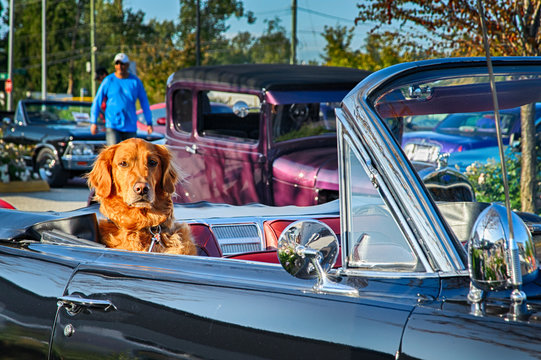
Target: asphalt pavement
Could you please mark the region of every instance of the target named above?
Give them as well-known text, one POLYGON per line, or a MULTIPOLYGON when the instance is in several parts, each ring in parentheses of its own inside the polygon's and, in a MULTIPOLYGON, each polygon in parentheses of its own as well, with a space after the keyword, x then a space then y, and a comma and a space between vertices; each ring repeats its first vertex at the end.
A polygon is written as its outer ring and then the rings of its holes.
POLYGON ((74 178, 67 183, 63 188, 51 188, 50 191, 36 192, 0 193, 0 198, 8 202, 18 210, 27 211, 66 211, 75 210, 86 206, 89 194, 89 190, 87 186, 86 181, 80 178, 74 178))

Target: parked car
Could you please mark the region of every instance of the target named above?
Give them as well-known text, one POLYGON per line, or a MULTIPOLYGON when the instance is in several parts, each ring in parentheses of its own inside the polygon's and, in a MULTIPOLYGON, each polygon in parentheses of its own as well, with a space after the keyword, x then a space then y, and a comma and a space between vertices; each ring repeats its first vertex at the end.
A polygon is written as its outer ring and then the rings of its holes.
MULTIPOLYGON (((152 114, 152 122, 154 131, 164 134, 165 130, 166 118, 166 113, 165 102, 154 104, 149 106, 152 114)), ((138 122, 137 123, 138 130, 143 131, 147 131, 147 125, 142 109, 138 109, 136 113, 138 122)))
MULTIPOLYGON (((336 145, 336 128, 335 109, 343 98, 368 72, 350 68, 291 65, 243 65, 198 67, 179 70, 169 77, 167 88, 167 118, 166 144, 170 147, 179 166, 187 177, 177 188, 175 202, 186 203, 204 201, 220 202, 239 205, 253 202, 276 206, 293 205, 306 206, 324 203, 338 198, 338 161, 336 145), (220 104, 230 110, 219 114, 215 109, 220 104)), ((445 173, 445 177, 431 175, 437 167, 420 163, 418 169, 427 179, 427 186, 434 190, 433 195, 437 200, 474 200, 473 189, 465 177, 452 168, 438 169, 438 174, 445 173), (437 183, 437 179, 447 180, 437 183)), ((402 122, 396 122, 398 137, 402 132, 402 122)))
MULTIPOLYGON (((69 178, 81 175, 89 171, 98 151, 105 145, 105 133, 102 128, 98 134, 94 135, 90 134, 90 114, 91 102, 63 101, 24 99, 18 103, 13 120, 6 118, 3 124, 3 140, 7 143, 25 147, 25 160, 28 166, 35 172, 39 173, 42 179, 47 181, 51 187, 62 187, 69 178)), ((163 139, 163 134, 153 134, 149 135, 145 132, 139 132, 136 136, 153 141, 159 141, 163 139)))
POLYGON ((404 122, 405 127, 403 132, 422 131, 431 131, 443 120, 449 115, 447 114, 435 114, 431 115, 419 115, 409 116, 405 117, 404 122))
MULTIPOLYGON (((481 149, 497 146, 497 140, 494 113, 474 111, 476 112, 443 114, 445 118, 434 127, 433 131, 421 131, 407 132, 403 135, 402 144, 409 158, 415 161, 434 162, 441 154, 481 149)), ((511 139, 519 139, 521 131, 520 108, 503 109, 500 113, 504 144, 508 145, 511 139)), ((541 116, 541 104, 536 104, 535 111, 535 120, 541 116)), ((480 161, 486 161, 485 157, 481 157, 480 161)))
MULTIPOLYGON (((176 219, 188 221, 200 250, 199 257, 106 249, 96 241, 96 218, 100 217, 97 205, 65 213, 0 210, 0 334, 3 356, 34 358, 195 358, 199 359, 294 358, 468 359, 473 357, 496 359, 537 359, 541 353, 541 277, 538 268, 541 220, 533 214, 510 214, 515 235, 509 235, 507 216, 500 205, 474 202, 435 204, 384 119, 439 111, 443 106, 463 113, 475 106, 489 112, 492 104, 485 58, 462 59, 454 58, 400 64, 368 76, 346 96, 337 117, 340 199, 316 206, 273 207, 257 204, 238 206, 204 203, 174 205, 176 219), (403 96, 411 84, 433 88, 433 95, 427 102, 403 96), (476 94, 476 102, 466 101, 476 94), (460 243, 465 237, 467 249, 460 243)), ((541 99, 541 60, 537 58, 499 58, 492 61, 504 109, 541 99)))

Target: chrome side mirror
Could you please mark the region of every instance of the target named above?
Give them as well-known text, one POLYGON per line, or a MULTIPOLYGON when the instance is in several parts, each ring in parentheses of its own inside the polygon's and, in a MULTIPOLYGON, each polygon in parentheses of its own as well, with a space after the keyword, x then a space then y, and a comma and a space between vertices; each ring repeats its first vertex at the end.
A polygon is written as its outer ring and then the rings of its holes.
POLYGON ((241 100, 236 102, 235 103, 232 108, 234 114, 238 116, 239 117, 244 118, 248 115, 250 108, 247 103, 241 100))
POLYGON ((278 247, 277 254, 282 267, 293 276, 302 279, 309 279, 318 278, 318 282, 314 287, 315 292, 335 293, 346 295, 358 295, 358 291, 351 287, 331 282, 327 276, 328 271, 334 266, 338 255, 339 247, 337 237, 330 227, 321 222, 313 220, 305 220, 292 223, 282 232, 278 241, 278 247))
MULTIPOLYGON (((509 226, 505 206, 494 204, 482 211, 474 225, 468 244, 468 256, 469 270, 472 283, 479 289, 485 291, 492 291, 504 289, 510 287, 512 283, 510 267, 512 266, 510 260, 511 252, 508 247, 509 241, 509 226)), ((537 278, 538 264, 535 254, 535 250, 530 231, 517 214, 512 213, 512 223, 520 261, 520 269, 522 276, 522 284, 537 278)))

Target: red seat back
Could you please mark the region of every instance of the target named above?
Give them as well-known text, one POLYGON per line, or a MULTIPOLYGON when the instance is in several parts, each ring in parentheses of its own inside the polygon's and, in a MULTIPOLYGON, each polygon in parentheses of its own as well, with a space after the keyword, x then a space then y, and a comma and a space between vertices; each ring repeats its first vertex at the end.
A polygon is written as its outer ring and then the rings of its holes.
POLYGON ((194 224, 189 224, 191 229, 192 235, 198 249, 198 255, 204 256, 217 257, 222 257, 222 253, 220 248, 214 235, 210 229, 208 225, 197 223, 192 223, 194 224))
MULTIPOLYGON (((277 241, 280 235, 285 228, 293 222, 293 220, 274 220, 270 221, 265 221, 263 225, 266 244, 266 249, 276 249, 277 245, 277 241)), ((318 220, 324 223, 330 227, 335 233, 339 238, 340 234, 340 219, 337 215, 336 217, 319 218, 318 220)))

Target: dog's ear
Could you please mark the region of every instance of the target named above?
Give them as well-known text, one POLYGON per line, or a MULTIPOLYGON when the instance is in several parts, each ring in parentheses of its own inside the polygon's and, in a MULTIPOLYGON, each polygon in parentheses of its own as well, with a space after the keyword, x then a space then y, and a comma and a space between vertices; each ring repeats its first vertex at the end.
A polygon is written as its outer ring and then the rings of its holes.
POLYGON ((87 176, 88 186, 95 189, 95 193, 98 198, 106 198, 111 194, 113 185, 112 172, 112 162, 117 146, 116 144, 105 148, 101 151, 95 161, 91 172, 87 176))
POLYGON ((165 192, 171 194, 175 192, 175 186, 179 179, 179 175, 173 164, 171 154, 165 145, 156 145, 161 161, 162 171, 162 187, 165 192))

